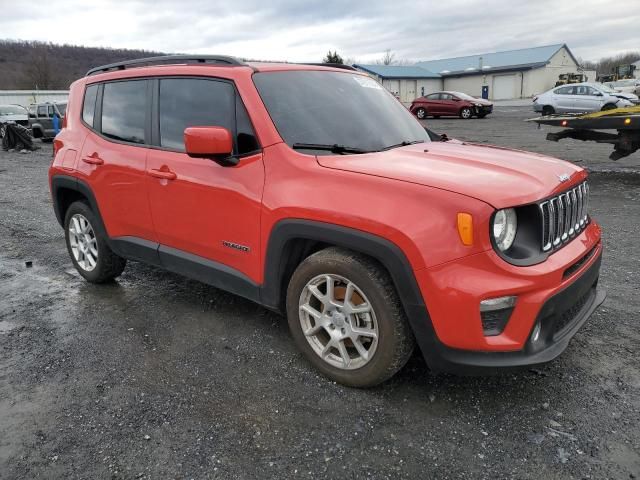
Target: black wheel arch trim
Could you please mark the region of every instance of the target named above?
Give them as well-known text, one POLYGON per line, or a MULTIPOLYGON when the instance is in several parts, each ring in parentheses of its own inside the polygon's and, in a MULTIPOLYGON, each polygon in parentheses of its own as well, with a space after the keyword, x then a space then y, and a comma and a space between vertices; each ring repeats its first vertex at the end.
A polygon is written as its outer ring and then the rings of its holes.
MULTIPOLYGON (((59 174, 51 177, 51 190, 54 212, 59 224, 64 228, 64 216, 61 210, 62 196, 62 191, 66 189, 80 193, 87 199, 92 209, 96 214, 101 223, 102 219, 94 194, 88 184, 82 180, 72 176, 59 174)), ((104 230, 104 223, 102 227, 104 230)))
POLYGON ((280 310, 283 296, 283 279, 288 242, 299 239, 316 241, 349 249, 369 256, 380 262, 389 273, 395 286, 419 346, 428 363, 432 362, 430 352, 434 352, 433 345, 438 341, 426 306, 411 266, 405 254, 395 243, 374 234, 334 224, 301 219, 280 220, 273 228, 269 237, 264 264, 264 280, 260 297, 262 305, 275 310, 280 310))

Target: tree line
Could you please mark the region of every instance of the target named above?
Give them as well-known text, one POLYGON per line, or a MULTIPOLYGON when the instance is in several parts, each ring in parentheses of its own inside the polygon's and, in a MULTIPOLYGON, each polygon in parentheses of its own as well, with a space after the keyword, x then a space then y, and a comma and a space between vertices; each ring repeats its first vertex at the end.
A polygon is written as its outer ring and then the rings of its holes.
POLYGON ((115 49, 77 46, 68 44, 58 45, 51 43, 35 41, 22 41, 0 40, 0 90, 67 90, 72 82, 78 78, 84 76, 89 69, 97 66, 132 59, 157 55, 162 53, 143 50, 115 49))

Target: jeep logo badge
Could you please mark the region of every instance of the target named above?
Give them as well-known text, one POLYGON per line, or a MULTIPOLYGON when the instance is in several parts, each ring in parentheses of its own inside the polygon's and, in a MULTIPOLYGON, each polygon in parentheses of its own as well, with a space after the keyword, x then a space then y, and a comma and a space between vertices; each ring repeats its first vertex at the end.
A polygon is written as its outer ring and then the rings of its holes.
POLYGON ((566 174, 562 174, 558 175, 558 178, 561 183, 564 182, 568 181, 570 179, 570 175, 565 173, 566 174))

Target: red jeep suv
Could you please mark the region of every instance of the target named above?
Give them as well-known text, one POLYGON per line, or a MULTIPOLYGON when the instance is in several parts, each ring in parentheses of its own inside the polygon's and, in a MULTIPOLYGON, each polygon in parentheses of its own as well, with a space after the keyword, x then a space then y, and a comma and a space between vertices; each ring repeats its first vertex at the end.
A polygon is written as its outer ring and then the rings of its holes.
POLYGON ((63 129, 55 139, 50 184, 56 217, 64 229, 69 255, 80 274, 91 283, 109 282, 123 272, 127 259, 144 262, 243 296, 287 316, 293 340, 311 363, 328 378, 352 386, 372 386, 389 378, 403 366, 417 343, 431 370, 476 373, 548 362, 558 356, 605 296, 598 283, 602 249, 600 227, 589 217, 587 172, 569 163, 535 154, 483 145, 431 141, 427 131, 395 98, 371 78, 351 69, 312 65, 244 63, 232 57, 212 56, 201 57, 169 56, 97 67, 72 85, 63 129))

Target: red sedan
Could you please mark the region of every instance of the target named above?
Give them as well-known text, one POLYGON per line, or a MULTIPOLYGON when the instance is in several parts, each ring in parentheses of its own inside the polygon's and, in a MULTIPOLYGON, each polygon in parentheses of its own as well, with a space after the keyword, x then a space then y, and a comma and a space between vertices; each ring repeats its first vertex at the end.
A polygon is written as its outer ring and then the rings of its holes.
POLYGON ((428 116, 432 116, 435 118, 442 116, 458 116, 464 119, 468 119, 474 116, 478 118, 483 118, 492 112, 493 106, 492 102, 482 99, 473 97, 461 92, 444 91, 433 93, 416 99, 412 103, 410 110, 418 119, 424 119, 428 116))

